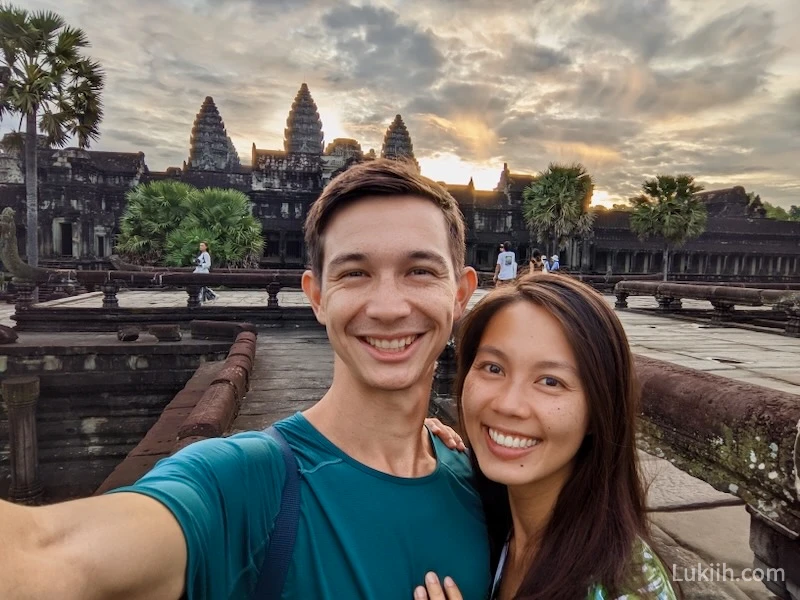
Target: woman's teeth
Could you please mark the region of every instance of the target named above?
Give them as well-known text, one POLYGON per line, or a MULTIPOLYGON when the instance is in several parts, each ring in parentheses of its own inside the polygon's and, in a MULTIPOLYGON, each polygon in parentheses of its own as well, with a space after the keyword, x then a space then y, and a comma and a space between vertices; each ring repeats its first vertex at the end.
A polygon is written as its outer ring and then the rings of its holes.
POLYGON ((418 335, 414 335, 403 338, 390 340, 368 337, 364 339, 372 346, 383 351, 392 351, 399 352, 405 349, 409 345, 414 342, 418 335))
POLYGON ((506 435, 502 434, 491 428, 487 429, 491 438, 498 445, 508 448, 528 448, 540 443, 541 439, 506 435))

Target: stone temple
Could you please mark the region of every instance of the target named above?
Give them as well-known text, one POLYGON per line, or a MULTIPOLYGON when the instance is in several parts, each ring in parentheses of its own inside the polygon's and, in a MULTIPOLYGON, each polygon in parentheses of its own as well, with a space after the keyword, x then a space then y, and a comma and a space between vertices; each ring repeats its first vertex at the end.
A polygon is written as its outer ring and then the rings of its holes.
MULTIPOLYGON (((148 169, 144 153, 125 153, 39 147, 39 218, 40 262, 41 266, 90 268, 107 267, 128 190, 140 183, 173 178, 200 187, 213 186, 239 189, 251 198, 254 214, 262 221, 265 239, 264 267, 300 267, 304 265, 303 222, 308 209, 330 179, 357 162, 375 159, 376 151, 364 152, 358 140, 339 138, 325 143, 323 124, 309 87, 303 82, 290 107, 284 131, 283 150, 268 150, 252 145, 250 165, 243 165, 226 131, 222 115, 211 97, 204 98, 191 129, 188 157, 182 166, 158 172, 148 169)), ((760 211, 749 205, 744 187, 702 193, 709 212, 707 231, 674 254, 671 268, 677 278, 714 280, 728 277, 742 280, 777 279, 800 276, 800 224, 766 219, 760 211)), ((467 223, 467 263, 481 270, 493 270, 499 243, 511 240, 521 263, 537 244, 532 242, 522 215, 522 192, 535 176, 512 171, 504 164, 494 190, 477 190, 473 184, 444 183, 460 205, 467 223)), ((560 252, 562 265, 589 272, 612 274, 658 272, 661 267, 662 253, 658 240, 640 242, 630 231, 625 211, 599 212, 591 239, 576 241, 560 252)), ((0 154, 0 207, 11 206, 16 212, 20 252, 24 255, 25 219, 24 153, 10 151, 0 154)), ((388 124, 379 156, 416 162, 410 131, 399 114, 388 124)))

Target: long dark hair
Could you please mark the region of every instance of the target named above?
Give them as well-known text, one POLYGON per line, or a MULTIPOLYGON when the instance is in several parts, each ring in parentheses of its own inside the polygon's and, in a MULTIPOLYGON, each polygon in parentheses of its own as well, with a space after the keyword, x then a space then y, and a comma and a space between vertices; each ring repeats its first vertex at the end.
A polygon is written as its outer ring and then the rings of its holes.
MULTIPOLYGON (((514 598, 534 600, 573 600, 586 597, 593 584, 602 584, 613 596, 638 583, 633 552, 639 538, 648 541, 645 497, 635 446, 635 432, 639 395, 632 357, 624 330, 613 311, 601 296, 589 287, 571 278, 537 272, 489 293, 465 317, 458 327, 457 372, 454 391, 457 399, 462 432, 464 431, 462 399, 465 378, 471 368, 484 332, 491 319, 503 308, 518 302, 530 302, 543 308, 558 320, 574 353, 589 408, 589 431, 577 453, 573 472, 559 495, 551 518, 537 547, 526 549, 532 561, 514 598)), ((495 566, 512 525, 506 486, 488 480, 480 470, 473 452, 472 457, 488 523, 493 566, 495 566)))

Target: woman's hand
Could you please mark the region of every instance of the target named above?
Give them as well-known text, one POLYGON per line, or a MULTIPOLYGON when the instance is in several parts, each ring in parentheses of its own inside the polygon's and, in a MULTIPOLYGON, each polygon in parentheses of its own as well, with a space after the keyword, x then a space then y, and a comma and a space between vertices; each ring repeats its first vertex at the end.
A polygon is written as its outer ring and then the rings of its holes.
POLYGON ((425 425, 432 434, 438 437, 448 447, 455 450, 465 451, 466 447, 460 435, 452 428, 443 424, 438 418, 426 418, 425 425))
POLYGON ((448 576, 444 578, 444 590, 442 587, 436 574, 432 572, 428 572, 425 578, 425 587, 419 586, 414 590, 414 600, 464 600, 453 579, 448 576))

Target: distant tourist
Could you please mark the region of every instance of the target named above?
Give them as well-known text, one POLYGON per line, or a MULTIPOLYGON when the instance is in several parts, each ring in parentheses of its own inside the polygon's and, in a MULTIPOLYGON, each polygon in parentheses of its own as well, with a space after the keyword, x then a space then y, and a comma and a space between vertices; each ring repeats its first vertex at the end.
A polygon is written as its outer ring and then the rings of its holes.
POLYGON ((555 254, 553 255, 552 255, 550 264, 548 270, 551 272, 559 271, 560 267, 559 255, 555 254))
POLYGON ((517 264, 515 254, 511 249, 511 243, 507 241, 500 246, 493 280, 496 285, 502 285, 511 282, 516 278, 517 270, 517 264))
POLYGON ((401 162, 379 159, 353 166, 332 180, 310 209, 304 228, 311 269, 303 274, 302 287, 319 322, 325 326, 335 357, 331 387, 313 407, 276 423, 274 432, 254 431, 197 442, 163 460, 135 484, 98 497, 34 508, 0 502, 0 599, 23 598, 209 600, 269 599, 300 600, 367 599, 408 600, 429 569, 455 578, 466 600, 484 600, 491 584, 487 527, 468 457, 432 435, 423 425, 428 410, 435 361, 444 349, 477 284, 476 270, 465 266, 465 224, 457 203, 443 187, 401 162), (281 503, 287 472, 283 443, 299 473, 299 518, 286 521, 291 504, 281 503), (276 524, 296 529, 296 540, 290 555, 276 533, 276 524), (285 576, 285 583, 271 596, 263 590, 285 576))
POLYGON ((543 258, 541 253, 538 249, 534 249, 532 253, 529 266, 529 270, 531 273, 540 272, 548 272, 548 265, 546 259, 543 258))
MULTIPOLYGON (((196 273, 209 273, 211 266, 211 257, 208 248, 208 244, 204 241, 200 241, 199 246, 200 254, 195 259, 196 266, 193 272, 196 273)), ((209 288, 204 286, 200 291, 200 302, 209 301, 215 301, 219 296, 209 288)))
MULTIPOLYGON (((635 442, 639 395, 632 354, 623 328, 612 308, 591 288, 568 277, 551 277, 538 272, 488 294, 460 321, 457 345, 457 374, 453 392, 470 446, 489 528, 493 564, 498 564, 490 599, 533 598, 550 600, 675 599, 668 572, 652 548, 648 532, 644 490, 635 442)), ((426 583, 430 599, 458 600, 458 580, 440 571, 441 583, 426 583)), ((422 586, 415 591, 414 600, 429 597, 422 586)))

